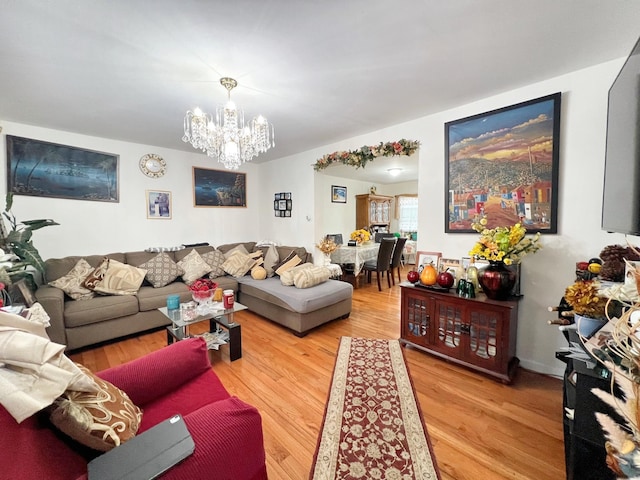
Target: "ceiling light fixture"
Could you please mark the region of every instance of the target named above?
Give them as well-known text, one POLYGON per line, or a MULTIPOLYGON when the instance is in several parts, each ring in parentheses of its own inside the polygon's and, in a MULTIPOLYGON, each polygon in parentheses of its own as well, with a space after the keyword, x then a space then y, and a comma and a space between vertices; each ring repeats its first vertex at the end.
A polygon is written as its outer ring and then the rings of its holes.
POLYGON ((394 177, 398 176, 402 172, 402 168, 401 168, 395 167, 397 168, 391 168, 386 171, 390 174, 390 175, 394 177))
POLYGON ((248 161, 275 146, 273 126, 261 115, 254 117, 246 126, 244 120, 244 113, 242 109, 238 109, 235 104, 230 98, 231 90, 237 86, 237 81, 232 78, 225 77, 220 79, 220 83, 227 89, 228 99, 227 104, 216 108, 215 122, 212 115, 202 112, 199 108, 187 112, 184 121, 184 135, 181 140, 189 143, 195 148, 201 150, 211 157, 216 157, 227 169, 237 170, 241 164, 248 161))

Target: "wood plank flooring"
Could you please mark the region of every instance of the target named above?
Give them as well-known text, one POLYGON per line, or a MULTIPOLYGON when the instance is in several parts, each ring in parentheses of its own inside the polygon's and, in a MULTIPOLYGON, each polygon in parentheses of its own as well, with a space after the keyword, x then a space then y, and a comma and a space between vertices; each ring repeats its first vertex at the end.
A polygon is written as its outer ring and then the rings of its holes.
MULTIPOLYGON (((408 347, 404 352, 428 429, 443 480, 556 480, 565 478, 562 427, 562 385, 560 380, 520 369, 512 385, 507 385, 408 347)), ((336 321, 319 328, 300 339, 276 324, 249 312, 241 312, 235 316, 242 325, 243 358, 229 363, 227 346, 211 354, 214 369, 230 392, 258 408, 262 415, 268 471, 270 480, 296 480, 308 478, 323 415, 340 336, 380 338, 399 338, 400 287, 386 288, 386 278, 382 290, 378 292, 376 282, 354 290, 353 310, 349 319, 336 321)), ((74 353, 71 358, 96 371, 128 361, 160 348, 166 344, 165 331, 151 333, 74 353)))

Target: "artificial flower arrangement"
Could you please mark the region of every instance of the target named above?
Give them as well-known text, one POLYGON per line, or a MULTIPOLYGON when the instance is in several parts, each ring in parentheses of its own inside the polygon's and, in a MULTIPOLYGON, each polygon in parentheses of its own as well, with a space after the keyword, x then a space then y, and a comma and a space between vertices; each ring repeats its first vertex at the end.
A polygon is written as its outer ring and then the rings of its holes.
POLYGON ((365 229, 360 229, 356 230, 350 234, 350 239, 355 241, 359 244, 370 241, 371 235, 369 231, 365 229))
POLYGON ((568 304, 572 307, 574 313, 586 317, 597 319, 606 319, 606 310, 608 299, 599 295, 599 288, 598 283, 593 280, 577 280, 575 283, 566 288, 564 298, 568 304))
POLYGON ((472 223, 472 228, 481 235, 480 238, 469 252, 470 256, 491 261, 503 262, 507 265, 519 262, 524 255, 535 252, 542 247, 539 243, 540 235, 539 231, 532 238, 526 237, 526 229, 521 223, 517 223, 512 226, 508 227, 499 226, 492 229, 487 228, 488 221, 486 215, 480 218, 477 222, 472 223))
POLYGON ((359 168, 364 167, 370 161, 380 156, 387 156, 401 155, 408 156, 414 154, 420 145, 420 141, 402 139, 394 142, 387 142, 372 146, 364 146, 356 150, 342 151, 338 151, 325 155, 314 164, 314 171, 320 171, 335 163, 342 164, 359 168))
POLYGON ((335 251, 338 247, 334 240, 325 238, 323 238, 316 246, 323 254, 328 255, 329 255, 335 251))

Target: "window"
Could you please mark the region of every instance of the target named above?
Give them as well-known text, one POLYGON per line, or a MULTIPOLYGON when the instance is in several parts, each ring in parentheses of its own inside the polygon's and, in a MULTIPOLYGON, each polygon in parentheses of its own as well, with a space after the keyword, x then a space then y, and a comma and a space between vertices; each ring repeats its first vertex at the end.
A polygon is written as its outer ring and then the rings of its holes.
POLYGON ((414 232, 418 230, 418 200, 417 196, 398 196, 399 220, 398 227, 401 232, 414 232))

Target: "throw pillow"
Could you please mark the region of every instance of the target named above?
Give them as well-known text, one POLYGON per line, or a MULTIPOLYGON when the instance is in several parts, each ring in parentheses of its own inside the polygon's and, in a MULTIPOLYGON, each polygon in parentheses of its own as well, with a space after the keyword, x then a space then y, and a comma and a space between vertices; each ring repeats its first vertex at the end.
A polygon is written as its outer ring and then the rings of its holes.
POLYGON ((94 290, 96 285, 102 280, 106 271, 108 264, 108 257, 104 257, 100 264, 86 277, 83 283, 84 287, 90 290, 94 290))
POLYGON ((267 275, 267 273, 266 269, 261 266, 256 266, 251 269, 251 277, 256 280, 262 280, 266 279, 267 275))
POLYGON ((211 267, 203 259, 197 251, 194 249, 182 259, 177 263, 183 270, 182 278, 187 285, 189 285, 199 278, 200 278, 207 274, 211 271, 211 267))
POLYGON ((266 270, 268 277, 272 277, 275 273, 274 267, 279 263, 279 257, 277 249, 274 245, 262 245, 254 247, 262 252, 264 261, 263 265, 266 270))
POLYGON ((275 273, 277 275, 281 275, 285 271, 289 269, 294 267, 303 261, 297 256, 295 252, 291 252, 287 257, 274 267, 275 273))
POLYGON ((201 255, 204 261, 210 266, 212 270, 209 274, 209 278, 213 279, 222 276, 224 276, 225 272, 222 266, 226 259, 224 255, 221 251, 217 250, 212 250, 214 251, 207 252, 201 255))
POLYGON ((95 296, 94 292, 84 287, 83 283, 85 279, 94 269, 86 260, 80 259, 76 264, 66 275, 48 283, 48 285, 61 289, 72 299, 77 300, 89 299, 95 296))
POLYGON ((237 251, 226 259, 223 264, 223 268, 226 273, 237 278, 241 277, 247 274, 255 264, 256 260, 250 256, 243 254, 237 251))
POLYGON ((296 272, 303 269, 307 269, 313 267, 313 263, 304 263, 291 268, 283 272, 280 276, 281 283, 286 286, 290 286, 294 285, 294 276, 296 272))
POLYGON ((111 259, 106 259, 106 270, 101 280, 96 283, 93 289, 96 292, 115 295, 133 295, 137 293, 146 275, 146 270, 111 259))
POLYGON ((224 253, 225 258, 227 259, 229 258, 237 252, 241 253, 245 255, 248 255, 249 253, 243 244, 238 244, 238 245, 225 252, 224 253))
POLYGON ((184 270, 174 262, 168 254, 164 252, 162 252, 148 261, 138 266, 148 272, 145 277, 154 288, 164 287, 172 282, 179 276, 184 275, 184 270))
POLYGON ((329 268, 318 266, 314 266, 310 268, 297 271, 294 275, 294 286, 301 289, 311 287, 325 282, 329 279, 331 274, 329 268))
POLYGON ((77 364, 79 368, 95 382, 99 388, 97 392, 83 392, 68 390, 54 402, 50 410, 50 419, 53 425, 61 431, 78 442, 93 449, 100 451, 107 451, 134 437, 138 430, 142 417, 142 412, 129 398, 126 393, 108 382, 98 377, 81 365, 77 364))

